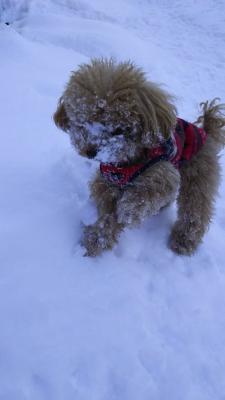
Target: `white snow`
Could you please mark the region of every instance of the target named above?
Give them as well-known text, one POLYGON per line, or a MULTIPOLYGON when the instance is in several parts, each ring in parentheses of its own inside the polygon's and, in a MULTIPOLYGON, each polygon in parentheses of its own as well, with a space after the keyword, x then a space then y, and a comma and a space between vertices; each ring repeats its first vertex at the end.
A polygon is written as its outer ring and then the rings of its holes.
POLYGON ((175 206, 146 221, 142 227, 124 232, 117 247, 95 259, 84 257, 79 242, 83 223, 94 221, 96 216, 95 208, 88 197, 88 182, 98 165, 79 157, 70 146, 68 135, 57 130, 51 117, 71 71, 94 56, 113 56, 120 60, 131 59, 144 68, 150 78, 165 85, 166 89, 176 96, 180 116, 191 121, 197 117, 199 102, 218 96, 224 102, 225 34, 225 0, 188 0, 184 2, 180 0, 54 0, 0 0, 0 114, 1 128, 0 187, 0 322, 0 400, 163 400, 169 398, 176 400, 221 400, 225 398, 225 182, 225 156, 221 156, 223 175, 214 220, 197 253, 191 258, 176 256, 167 247, 167 239, 176 214, 175 206))

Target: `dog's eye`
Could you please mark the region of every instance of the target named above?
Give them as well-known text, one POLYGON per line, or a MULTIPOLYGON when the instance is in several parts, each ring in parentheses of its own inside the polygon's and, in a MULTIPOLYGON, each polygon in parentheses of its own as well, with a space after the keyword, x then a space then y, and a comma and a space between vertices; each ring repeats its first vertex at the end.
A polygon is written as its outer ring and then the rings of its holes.
POLYGON ((117 128, 112 132, 112 136, 116 136, 120 135, 124 133, 122 129, 121 128, 117 128))
POLYGON ((117 128, 112 132, 112 136, 116 136, 120 135, 129 136, 131 133, 132 129, 129 127, 125 128, 117 128))

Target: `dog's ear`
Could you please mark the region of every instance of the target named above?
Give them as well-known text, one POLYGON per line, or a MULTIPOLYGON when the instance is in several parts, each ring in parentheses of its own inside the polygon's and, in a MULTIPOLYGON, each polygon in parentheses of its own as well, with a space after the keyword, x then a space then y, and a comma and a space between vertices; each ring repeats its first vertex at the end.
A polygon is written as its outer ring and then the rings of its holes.
POLYGON ((139 88, 137 93, 139 105, 139 110, 143 123, 143 127, 144 131, 142 140, 146 143, 144 144, 151 146, 154 141, 158 139, 168 139, 172 131, 175 127, 176 123, 176 108, 173 103, 173 97, 163 90, 157 85, 151 82, 147 82, 140 88, 139 88))
POLYGON ((53 119, 57 127, 58 127, 65 131, 68 131, 70 126, 69 123, 69 119, 66 112, 62 97, 61 97, 58 103, 57 109, 54 114, 53 117, 53 119))

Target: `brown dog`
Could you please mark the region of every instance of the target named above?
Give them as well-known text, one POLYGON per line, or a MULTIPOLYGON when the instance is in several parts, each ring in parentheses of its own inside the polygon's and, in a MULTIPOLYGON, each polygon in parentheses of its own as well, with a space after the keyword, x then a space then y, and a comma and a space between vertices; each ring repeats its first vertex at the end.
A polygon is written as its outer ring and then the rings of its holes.
POLYGON ((57 126, 68 132, 72 143, 81 155, 90 158, 95 158, 101 162, 100 169, 90 186, 92 196, 95 200, 99 216, 95 224, 85 227, 82 243, 86 249, 87 255, 95 256, 107 249, 111 249, 116 242, 123 227, 138 224, 146 217, 158 213, 160 209, 177 199, 178 207, 178 218, 172 230, 169 243, 171 248, 179 254, 192 254, 197 247, 209 225, 213 212, 213 205, 219 182, 219 172, 218 153, 225 142, 225 119, 222 113, 225 109, 224 105, 216 104, 216 100, 201 104, 203 112, 196 123, 198 127, 177 118, 175 107, 170 96, 157 85, 146 80, 144 73, 130 62, 116 63, 112 60, 95 59, 89 64, 85 64, 73 73, 61 98, 54 116, 54 120, 57 126))

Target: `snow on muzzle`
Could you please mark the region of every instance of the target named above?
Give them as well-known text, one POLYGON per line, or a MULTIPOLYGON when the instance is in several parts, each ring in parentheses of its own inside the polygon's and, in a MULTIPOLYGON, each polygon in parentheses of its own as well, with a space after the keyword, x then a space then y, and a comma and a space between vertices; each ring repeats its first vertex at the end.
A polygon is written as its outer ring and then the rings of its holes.
POLYGON ((126 153, 128 145, 125 138, 123 134, 117 134, 116 136, 112 136, 115 129, 111 125, 106 127, 99 123, 95 123, 91 124, 85 124, 86 133, 87 135, 86 140, 87 148, 86 153, 89 158, 93 158, 101 162, 117 162, 126 161, 127 159, 126 153))

